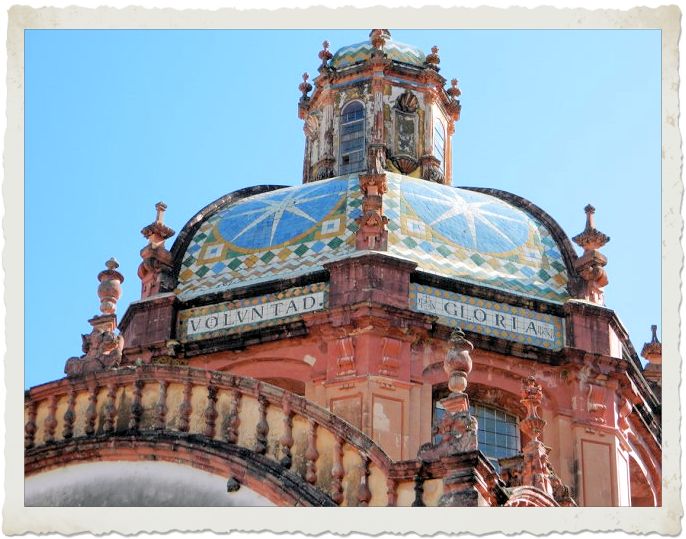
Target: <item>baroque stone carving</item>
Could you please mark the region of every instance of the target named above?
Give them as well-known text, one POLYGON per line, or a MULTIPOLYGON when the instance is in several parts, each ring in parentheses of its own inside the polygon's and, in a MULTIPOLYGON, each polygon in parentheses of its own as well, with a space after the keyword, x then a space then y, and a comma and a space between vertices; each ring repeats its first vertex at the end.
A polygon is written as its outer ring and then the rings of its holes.
POLYGON ((142 229, 141 234, 148 240, 148 244, 140 251, 142 261, 138 269, 138 275, 141 281, 141 298, 147 298, 165 290, 173 288, 171 275, 173 262, 171 253, 165 247, 165 240, 173 236, 176 232, 164 224, 164 214, 167 208, 165 202, 159 202, 155 205, 156 211, 155 221, 142 229))
POLYGON ((607 263, 607 258, 599 252, 599 249, 609 242, 610 238, 595 228, 594 221, 595 208, 589 204, 584 208, 586 215, 586 225, 583 232, 571 239, 585 251, 574 263, 574 267, 585 283, 578 292, 578 297, 600 305, 604 304, 603 288, 607 285, 609 281, 604 267, 607 263))
POLYGON ((417 112, 418 106, 418 98, 411 91, 406 89, 404 93, 399 96, 396 101, 396 108, 401 111, 405 113, 412 114, 417 112))
POLYGON ((448 387, 451 392, 448 397, 439 401, 446 411, 443 418, 434 431, 439 440, 437 444, 431 443, 421 446, 418 456, 423 461, 431 461, 444 457, 476 450, 478 446, 477 432, 478 424, 476 418, 470 415, 469 399, 465 391, 467 384, 467 378, 472 368, 472 362, 470 353, 473 349, 472 343, 466 339, 463 332, 458 327, 450 336, 450 347, 444 360, 444 369, 449 378, 448 387))
POLYGON ((97 274, 100 284, 98 288, 98 295, 100 299, 100 309, 103 314, 94 317, 89 322, 93 328, 90 334, 82 336, 82 350, 84 354, 79 357, 72 357, 67 360, 65 366, 65 373, 69 376, 78 376, 111 368, 115 368, 120 365, 124 343, 123 337, 116 330, 117 323, 115 314, 117 301, 121 295, 121 284, 125 278, 116 270, 118 263, 112 258, 106 262, 107 269, 97 274))

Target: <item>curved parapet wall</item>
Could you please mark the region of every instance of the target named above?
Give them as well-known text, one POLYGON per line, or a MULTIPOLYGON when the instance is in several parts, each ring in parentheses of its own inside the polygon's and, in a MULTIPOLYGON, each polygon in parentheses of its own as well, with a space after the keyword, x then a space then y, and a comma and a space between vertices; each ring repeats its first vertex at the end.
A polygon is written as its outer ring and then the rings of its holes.
MULTIPOLYGON (((77 378, 66 378, 27 390, 25 402, 25 474, 30 476, 70 464, 93 461, 162 460, 177 462, 235 479, 277 504, 302 505, 410 505, 413 501, 415 467, 406 463, 394 463, 372 440, 350 425, 303 398, 257 380, 197 369, 146 365, 112 370, 77 378)), ((433 489, 424 498, 425 505, 435 505, 442 492, 442 481, 437 478, 429 481, 433 489)))

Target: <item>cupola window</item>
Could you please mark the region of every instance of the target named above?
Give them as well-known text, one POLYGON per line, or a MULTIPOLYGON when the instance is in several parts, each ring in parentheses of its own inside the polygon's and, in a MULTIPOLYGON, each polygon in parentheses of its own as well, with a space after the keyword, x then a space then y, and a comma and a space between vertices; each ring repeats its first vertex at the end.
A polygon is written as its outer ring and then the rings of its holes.
MULTIPOLYGON (((514 456, 521 452, 520 432, 517 417, 500 409, 484 405, 480 403, 471 403, 469 412, 478 420, 478 448, 492 463, 496 469, 500 469, 496 459, 514 456)), ((435 401, 434 410, 434 425, 438 425, 446 413, 439 401, 435 401)), ((436 436, 433 443, 438 443, 441 436, 436 436)))
POLYGON ((441 163, 441 169, 444 170, 445 139, 445 128, 443 122, 438 118, 434 118, 434 138, 433 142, 434 150, 434 155, 441 163))
POLYGON ((364 106, 358 101, 354 101, 346 105, 341 114, 340 129, 340 173, 341 175, 360 171, 364 169, 365 138, 364 127, 364 106))

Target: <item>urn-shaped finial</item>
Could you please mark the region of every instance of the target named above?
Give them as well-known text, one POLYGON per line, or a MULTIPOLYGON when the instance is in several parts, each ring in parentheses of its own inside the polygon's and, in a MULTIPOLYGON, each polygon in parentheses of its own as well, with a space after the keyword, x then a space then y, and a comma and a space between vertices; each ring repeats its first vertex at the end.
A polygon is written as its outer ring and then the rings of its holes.
POLYGON ((298 88, 302 93, 301 99, 305 100, 309 100, 308 92, 312 90, 312 85, 308 81, 309 77, 309 73, 303 73, 302 77, 303 81, 299 84, 298 88))
POLYGON ((322 44, 322 50, 318 54, 319 59, 320 57, 321 62, 319 70, 325 70, 329 61, 333 56, 329 49, 330 44, 326 39, 322 44))
POLYGON ((467 386, 467 377, 472 369, 472 361, 470 353, 474 348, 471 342, 466 339, 464 332, 458 328, 452 332, 450 339, 450 349, 446 355, 444 362, 444 369, 449 377, 448 386, 452 393, 463 393, 467 386))
POLYGON ((115 270, 120 266, 115 258, 110 258, 105 264, 107 269, 102 271, 98 275, 98 279, 100 283, 97 290, 98 296, 100 299, 100 311, 107 316, 116 313, 116 305, 118 300, 121 296, 121 284, 124 280, 123 274, 115 270))
POLYGON ((431 53, 426 56, 426 64, 436 70, 438 70, 437 67, 440 62, 440 59, 438 53, 439 50, 437 46, 434 45, 431 49, 431 53))

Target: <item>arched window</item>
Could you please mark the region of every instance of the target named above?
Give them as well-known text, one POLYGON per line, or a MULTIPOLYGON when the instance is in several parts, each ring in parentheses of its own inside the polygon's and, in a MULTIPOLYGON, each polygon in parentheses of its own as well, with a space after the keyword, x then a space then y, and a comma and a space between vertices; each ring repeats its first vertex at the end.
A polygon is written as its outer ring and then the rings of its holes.
POLYGON ((444 158, 445 150, 445 127, 441 119, 437 117, 434 117, 434 134, 433 138, 434 156, 441 161, 441 169, 444 170, 445 156, 444 158))
MULTIPOLYGON (((477 403, 471 403, 469 412, 478 420, 478 439, 479 449, 493 464, 495 468, 500 469, 496 459, 514 456, 521 451, 520 433, 517 417, 500 409, 477 403)), ((439 424, 446 411, 437 399, 434 406, 434 425, 439 424)), ((434 443, 439 442, 438 436, 434 439, 434 443)))
POLYGON ((358 101, 354 101, 346 105, 341 113, 340 130, 340 173, 341 175, 360 171, 364 169, 365 145, 364 120, 364 106, 358 101))

